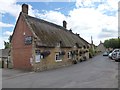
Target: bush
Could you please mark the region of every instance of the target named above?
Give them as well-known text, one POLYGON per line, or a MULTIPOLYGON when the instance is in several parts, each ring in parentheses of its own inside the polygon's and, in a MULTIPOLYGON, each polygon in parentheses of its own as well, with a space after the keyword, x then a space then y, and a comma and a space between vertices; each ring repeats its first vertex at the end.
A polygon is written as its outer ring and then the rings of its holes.
POLYGON ((77 64, 77 61, 75 60, 73 60, 73 64, 77 64))
POLYGON ((89 52, 90 57, 93 57, 95 55, 95 51, 93 51, 92 47, 91 49, 90 47, 89 52))
POLYGON ((87 59, 86 56, 83 56, 84 61, 88 60, 87 59))
POLYGON ((89 58, 92 58, 93 57, 91 53, 89 53, 89 58))
POLYGON ((42 54, 40 55, 44 55, 42 56, 46 57, 49 55, 50 55, 50 51, 44 51, 40 53, 42 54))

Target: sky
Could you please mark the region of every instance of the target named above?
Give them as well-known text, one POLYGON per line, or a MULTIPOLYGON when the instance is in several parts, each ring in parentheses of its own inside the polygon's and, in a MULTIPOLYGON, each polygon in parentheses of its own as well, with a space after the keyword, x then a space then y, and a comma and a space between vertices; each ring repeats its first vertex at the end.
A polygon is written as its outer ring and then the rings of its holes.
POLYGON ((94 45, 98 45, 100 42, 100 41, 104 42, 104 40, 112 38, 117 38, 118 36, 118 4, 119 0, 45 0, 18 0, 0 0, 0 49, 4 48, 4 41, 8 41, 9 36, 12 35, 14 28, 20 12, 21 12, 21 6, 24 2, 25 3, 29 5, 29 10, 28 14, 31 16, 33 16, 56 24, 62 26, 63 19, 67 21, 67 30, 72 29, 73 32, 76 33, 80 34, 80 36, 90 43, 91 43, 91 37, 92 35, 94 45))

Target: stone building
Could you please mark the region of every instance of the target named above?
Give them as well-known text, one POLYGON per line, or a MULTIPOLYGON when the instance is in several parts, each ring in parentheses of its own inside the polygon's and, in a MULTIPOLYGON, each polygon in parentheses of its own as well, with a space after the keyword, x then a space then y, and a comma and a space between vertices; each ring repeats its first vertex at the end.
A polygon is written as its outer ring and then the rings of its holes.
POLYGON ((63 21, 63 27, 49 22, 44 20, 33 17, 28 15, 28 6, 27 4, 23 4, 22 6, 22 10, 19 15, 18 19, 16 23, 12 37, 11 44, 11 57, 13 61, 13 68, 18 69, 28 70, 41 71, 56 68, 70 65, 74 63, 76 63, 81 60, 88 59, 89 57, 88 44, 90 44, 78 35, 80 34, 75 34, 71 31, 73 30, 67 30, 67 22, 65 21, 63 21))
POLYGON ((3 68, 8 68, 9 60, 10 54, 9 56, 10 49, 0 49, 0 63, 1 65, 0 66, 3 68))
POLYGON ((100 43, 97 47, 96 50, 101 52, 105 52, 106 50, 106 49, 103 43, 100 41, 100 43))

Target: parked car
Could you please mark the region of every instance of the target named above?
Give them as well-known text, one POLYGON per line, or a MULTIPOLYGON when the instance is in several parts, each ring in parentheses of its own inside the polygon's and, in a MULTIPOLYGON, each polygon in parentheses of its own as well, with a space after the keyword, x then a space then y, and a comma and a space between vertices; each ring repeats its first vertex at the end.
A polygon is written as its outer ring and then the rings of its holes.
POLYGON ((111 59, 115 60, 117 57, 117 53, 120 52, 120 49, 114 49, 111 54, 111 59))
POLYGON ((108 56, 109 54, 109 52, 105 51, 103 54, 103 56, 108 56))
POLYGON ((115 60, 116 62, 120 62, 120 51, 116 53, 116 57, 115 60))
POLYGON ((111 59, 114 60, 115 60, 117 56, 117 52, 113 52, 112 55, 111 59))
POLYGON ((109 53, 108 57, 111 59, 112 59, 112 53, 113 52, 109 53))

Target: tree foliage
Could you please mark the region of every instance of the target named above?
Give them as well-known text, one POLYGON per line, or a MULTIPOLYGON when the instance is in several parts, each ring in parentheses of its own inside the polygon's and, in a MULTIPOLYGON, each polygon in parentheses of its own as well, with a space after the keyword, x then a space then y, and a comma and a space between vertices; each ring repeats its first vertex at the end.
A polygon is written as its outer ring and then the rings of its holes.
POLYGON ((120 39, 108 39, 110 40, 105 40, 104 42, 104 46, 107 48, 120 48, 120 39))
POLYGON ((4 40, 4 43, 5 49, 10 48, 10 43, 9 42, 5 42, 4 40))
POLYGON ((8 39, 9 41, 8 42, 4 41, 4 44, 5 48, 4 46, 5 49, 10 48, 11 44, 11 36, 12 38, 11 34, 8 39))

